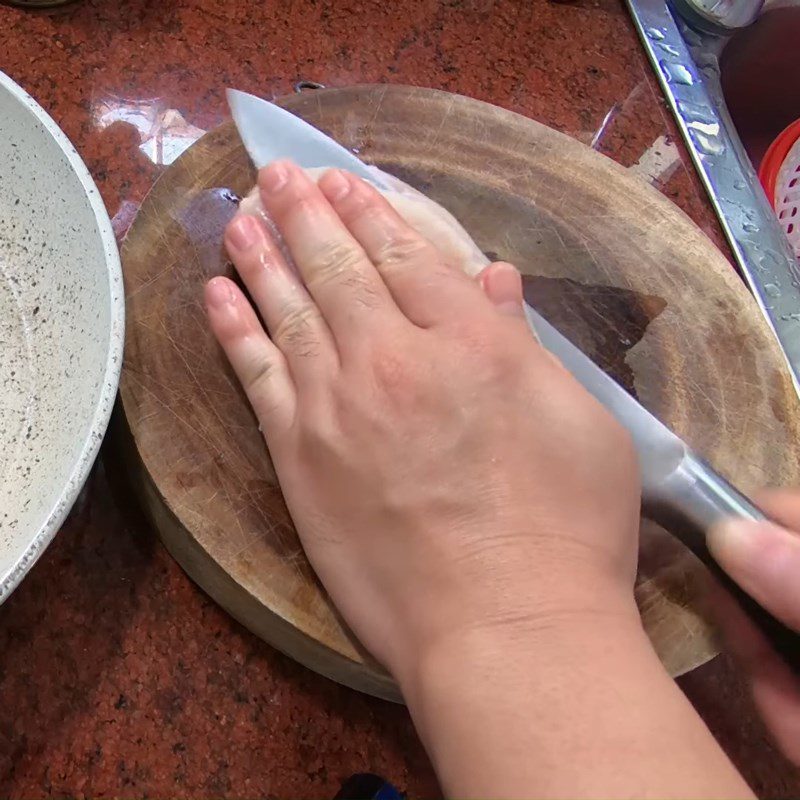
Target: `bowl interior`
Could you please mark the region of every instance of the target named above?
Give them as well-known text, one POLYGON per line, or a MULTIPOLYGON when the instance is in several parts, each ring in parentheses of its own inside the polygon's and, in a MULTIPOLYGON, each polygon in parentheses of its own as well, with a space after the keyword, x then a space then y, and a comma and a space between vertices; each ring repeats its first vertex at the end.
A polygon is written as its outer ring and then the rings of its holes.
POLYGON ((107 215, 86 169, 64 135, 29 97, 0 73, 0 601, 11 590, 50 539, 74 501, 93 462, 113 402, 119 365, 122 319, 118 257, 107 215))

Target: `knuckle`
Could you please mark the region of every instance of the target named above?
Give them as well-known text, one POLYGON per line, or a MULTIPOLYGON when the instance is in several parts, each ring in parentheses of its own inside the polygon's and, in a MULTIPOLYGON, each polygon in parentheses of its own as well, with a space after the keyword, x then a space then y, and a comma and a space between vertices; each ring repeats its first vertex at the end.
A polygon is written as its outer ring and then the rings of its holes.
POLYGON ((380 305, 381 295, 378 289, 366 276, 359 272, 354 272, 341 280, 343 284, 351 290, 354 302, 366 308, 375 308, 380 305))
POLYGON ((308 282, 309 287, 316 288, 333 283, 349 291, 354 302, 366 308, 375 308, 380 304, 381 294, 378 285, 363 271, 364 259, 360 251, 346 243, 336 242, 329 242, 317 251, 314 258, 315 269, 308 282))
POLYGON ((312 255, 313 273, 309 279, 309 285, 322 286, 332 281, 346 280, 359 273, 362 260, 361 253, 346 242, 336 241, 328 241, 317 248, 312 255))
POLYGON ((320 342, 317 327, 319 312, 312 305, 301 305, 290 309, 284 314, 273 333, 273 339, 281 349, 288 350, 298 355, 314 356, 318 353, 320 342))
POLYGON ((381 197, 370 185, 362 181, 355 181, 346 197, 337 210, 343 220, 348 224, 362 218, 367 218, 371 223, 377 221, 378 216, 381 212, 381 197))
POLYGON ((249 250, 245 253, 239 255, 235 262, 236 271, 241 277, 247 281, 261 274, 267 265, 274 264, 276 260, 276 253, 269 240, 263 240, 249 250))
POLYGON ((245 389, 247 394, 252 396, 261 394, 266 388, 275 374, 276 366, 275 362, 268 355, 261 355, 254 358, 248 366, 246 372, 245 389))
POLYGON ((420 369, 419 363, 410 360, 393 352, 385 352, 373 361, 372 372, 375 393, 380 402, 388 401, 390 406, 407 410, 419 406, 426 391, 428 373, 420 369))
POLYGON ((420 238, 409 233, 394 235, 381 245, 377 253, 377 262, 382 269, 389 270, 401 268, 409 264, 417 264, 422 261, 430 261, 432 267, 435 260, 436 253, 431 246, 420 238))
POLYGON ((287 205, 284 212, 287 219, 297 223, 300 220, 312 220, 317 218, 320 210, 320 201, 313 188, 304 183, 299 186, 293 186, 291 195, 287 199, 287 205))

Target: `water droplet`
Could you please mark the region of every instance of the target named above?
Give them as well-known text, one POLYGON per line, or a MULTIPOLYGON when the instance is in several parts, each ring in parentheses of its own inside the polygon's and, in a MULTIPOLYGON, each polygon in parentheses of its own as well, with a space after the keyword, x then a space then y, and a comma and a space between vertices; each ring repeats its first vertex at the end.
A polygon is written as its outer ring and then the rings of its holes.
POLYGON ((687 127, 711 137, 715 137, 719 134, 720 126, 718 122, 714 121, 709 121, 695 120, 687 122, 687 127))
POLYGON ((734 189, 739 190, 746 188, 746 182, 740 179, 734 181, 733 185, 734 189))
POLYGON ((664 33, 657 28, 651 27, 646 30, 646 35, 651 39, 656 41, 660 41, 664 39, 664 33))
POLYGON ((694 84, 694 79, 690 71, 682 64, 673 64, 663 60, 658 62, 665 77, 668 82, 677 84, 690 86, 694 84))
POLYGON ((675 47, 671 45, 659 42, 658 47, 668 54, 676 57, 680 57, 680 51, 675 47))
POLYGON ((779 318, 783 321, 800 321, 800 313, 794 312, 796 313, 782 314, 779 318))
POLYGON ((688 125, 690 137, 701 154, 709 156, 718 156, 725 152, 725 146, 716 136, 707 134, 701 130, 698 130, 688 125))
POLYGON ((356 155, 360 154, 360 147, 355 147, 355 146, 351 148, 351 152, 355 154, 356 155))
POLYGON ((771 251, 767 251, 760 259, 759 262, 763 270, 764 269, 771 269, 777 266, 780 262, 775 253, 771 251))
POLYGON ((774 298, 778 298, 781 296, 781 292, 780 288, 777 284, 773 283, 767 283, 764 287, 765 293, 770 297, 774 298))
POLYGON ((752 233, 756 233, 759 231, 759 227, 751 222, 747 221, 742 223, 742 227, 745 232, 752 233))
POLYGON ((719 125, 716 117, 711 108, 707 105, 682 100, 677 103, 679 112, 684 120, 704 125, 716 125, 715 134, 719 132, 719 125))

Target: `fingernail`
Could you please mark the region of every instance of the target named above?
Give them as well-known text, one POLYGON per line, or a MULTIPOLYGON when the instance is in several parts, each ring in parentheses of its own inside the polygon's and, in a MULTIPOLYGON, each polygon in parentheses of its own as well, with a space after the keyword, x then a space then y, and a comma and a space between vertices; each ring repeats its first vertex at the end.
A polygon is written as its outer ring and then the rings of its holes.
POLYGON ((282 189, 287 183, 289 178, 289 171, 285 163, 279 161, 272 164, 262 171, 262 174, 259 182, 262 189, 272 193, 276 193, 282 189))
POLYGON ((714 558, 723 566, 733 565, 744 568, 753 563, 756 558, 760 560, 764 558, 780 558, 780 552, 783 548, 782 543, 788 534, 783 528, 770 522, 730 519, 713 526, 707 533, 707 545, 714 558))
POLYGON ((326 193, 332 201, 339 201, 344 199, 351 191, 351 184, 347 177, 342 170, 336 169, 330 169, 325 176, 325 187, 326 193))
POLYGON ((209 306, 220 308, 234 301, 235 295, 229 281, 221 277, 213 278, 207 285, 206 294, 206 300, 209 306))
POLYGON ((246 214, 242 214, 232 220, 228 227, 227 232, 228 243, 238 250, 243 251, 247 250, 257 244, 261 236, 261 230, 256 219, 246 214))

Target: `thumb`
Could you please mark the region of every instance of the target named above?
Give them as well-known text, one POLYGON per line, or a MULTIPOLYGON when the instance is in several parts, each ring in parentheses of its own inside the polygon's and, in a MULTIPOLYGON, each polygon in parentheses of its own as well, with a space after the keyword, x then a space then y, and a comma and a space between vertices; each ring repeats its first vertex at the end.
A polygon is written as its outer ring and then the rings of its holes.
POLYGON ((792 629, 800 631, 800 536, 770 522, 758 522, 736 519, 730 519, 716 525, 707 533, 707 545, 712 555, 719 564, 740 586, 766 609, 792 629))
POLYGON ((483 291, 500 313, 524 318, 524 312, 522 307, 523 297, 522 280, 519 271, 512 265, 506 262, 494 262, 481 271, 478 278, 483 291))

